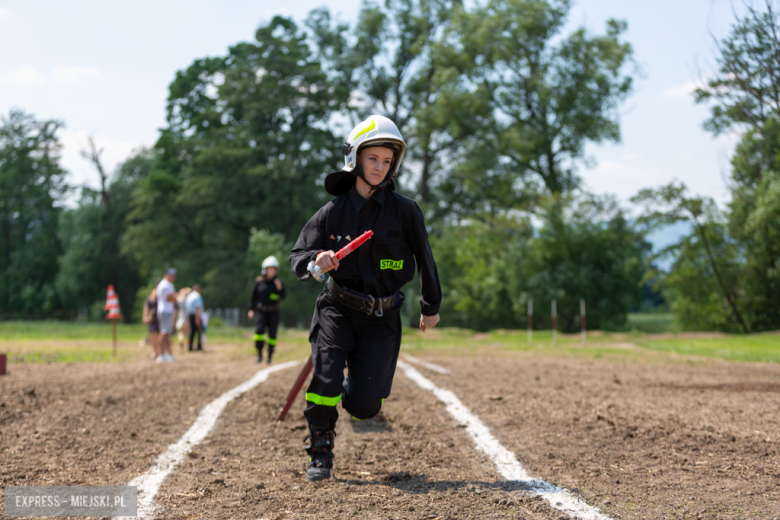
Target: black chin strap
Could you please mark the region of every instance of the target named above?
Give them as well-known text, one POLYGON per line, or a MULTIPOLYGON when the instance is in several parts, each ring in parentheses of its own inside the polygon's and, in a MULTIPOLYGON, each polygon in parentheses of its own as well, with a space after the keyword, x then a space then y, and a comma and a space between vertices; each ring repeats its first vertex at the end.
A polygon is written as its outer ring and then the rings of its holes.
POLYGON ((356 174, 367 184, 371 187, 369 193, 374 193, 372 192, 379 189, 383 189, 392 181, 392 175, 388 172, 384 181, 376 185, 371 184, 366 178, 363 170, 361 165, 356 166, 356 174))

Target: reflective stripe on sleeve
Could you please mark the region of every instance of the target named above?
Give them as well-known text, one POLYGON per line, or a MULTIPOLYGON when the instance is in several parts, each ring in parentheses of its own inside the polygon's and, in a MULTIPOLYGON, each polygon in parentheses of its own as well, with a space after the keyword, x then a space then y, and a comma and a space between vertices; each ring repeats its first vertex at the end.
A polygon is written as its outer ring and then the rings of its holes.
POLYGON ((305 395, 306 400, 315 404, 318 405, 330 406, 335 407, 339 403, 341 399, 341 395, 334 397, 329 397, 321 396, 317 394, 307 392, 305 395))

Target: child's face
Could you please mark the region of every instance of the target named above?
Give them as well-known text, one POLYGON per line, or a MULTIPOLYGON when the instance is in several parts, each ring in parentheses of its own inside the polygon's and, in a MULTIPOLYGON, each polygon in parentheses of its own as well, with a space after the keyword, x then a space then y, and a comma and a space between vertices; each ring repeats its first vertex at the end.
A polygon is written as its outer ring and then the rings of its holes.
POLYGON ((357 158, 358 162, 361 166, 365 177, 369 184, 373 185, 377 185, 384 181, 392 165, 394 156, 394 151, 388 148, 376 147, 372 147, 360 151, 357 158))

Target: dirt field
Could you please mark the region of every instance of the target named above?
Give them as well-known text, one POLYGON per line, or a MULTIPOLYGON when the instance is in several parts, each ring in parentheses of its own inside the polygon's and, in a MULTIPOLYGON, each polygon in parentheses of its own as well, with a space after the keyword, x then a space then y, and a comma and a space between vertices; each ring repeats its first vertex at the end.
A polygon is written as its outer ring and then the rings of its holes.
MULTIPOLYGON (((612 518, 780 518, 780 427, 780 366, 654 355, 653 360, 572 358, 553 354, 485 352, 476 357, 414 354, 452 371, 443 375, 419 366, 415 367, 439 387, 453 391, 532 475, 567 488, 612 518)), ((274 421, 299 368, 273 373, 268 380, 229 404, 208 438, 166 479, 156 499, 158 519, 406 518, 427 519, 505 518, 554 519, 567 518, 515 482, 502 482, 489 459, 476 451, 471 441, 430 392, 421 389, 398 371, 392 397, 385 402, 386 424, 352 423, 343 412, 336 438, 335 480, 314 486, 305 481, 304 425, 300 399, 285 424, 274 421)), ((249 378, 262 366, 235 359, 234 352, 214 347, 204 354, 183 354, 175 364, 156 364, 140 360, 124 363, 14 364, 10 376, 0 377, 0 477, 5 485, 122 485, 147 471, 161 452, 181 437, 207 403, 249 378)))

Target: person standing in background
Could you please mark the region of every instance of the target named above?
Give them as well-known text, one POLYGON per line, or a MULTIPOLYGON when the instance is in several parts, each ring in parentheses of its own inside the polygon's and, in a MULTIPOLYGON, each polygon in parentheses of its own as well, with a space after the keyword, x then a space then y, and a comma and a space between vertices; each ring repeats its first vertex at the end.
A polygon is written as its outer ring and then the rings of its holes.
POLYGON ((171 351, 171 335, 174 331, 174 312, 176 300, 176 292, 173 283, 176 278, 176 268, 169 268, 160 282, 157 287, 157 301, 158 303, 157 312, 160 330, 159 349, 159 354, 157 358, 157 362, 171 362, 175 361, 171 351))
POLYGON ((189 321, 185 303, 187 296, 192 292, 192 288, 188 287, 184 287, 177 290, 174 313, 174 333, 177 334, 178 342, 180 351, 184 351, 187 338, 190 336, 190 323, 189 321))
POLYGON ((258 356, 256 362, 262 362, 262 351, 265 341, 265 329, 268 328, 268 348, 267 363, 271 364, 277 341, 277 333, 279 321, 279 310, 281 306, 281 301, 286 297, 286 292, 282 283, 276 276, 278 272, 279 262, 274 256, 269 256, 263 261, 261 276, 257 277, 252 292, 248 314, 249 319, 254 318, 256 327, 254 338, 258 356))
POLYGON ((194 335, 197 331, 198 337, 197 351, 203 350, 202 347, 203 325, 202 321, 203 313, 203 299, 201 293, 201 286, 198 284, 194 284, 191 291, 185 299, 184 307, 188 317, 190 330, 189 332, 188 347, 189 352, 193 350, 194 335))
POLYGON ((153 351, 150 359, 155 360, 159 355, 159 334, 160 330, 157 312, 158 303, 157 300, 157 286, 161 280, 157 280, 154 285, 150 293, 147 297, 144 303, 143 316, 143 323, 148 325, 149 336, 153 351))

